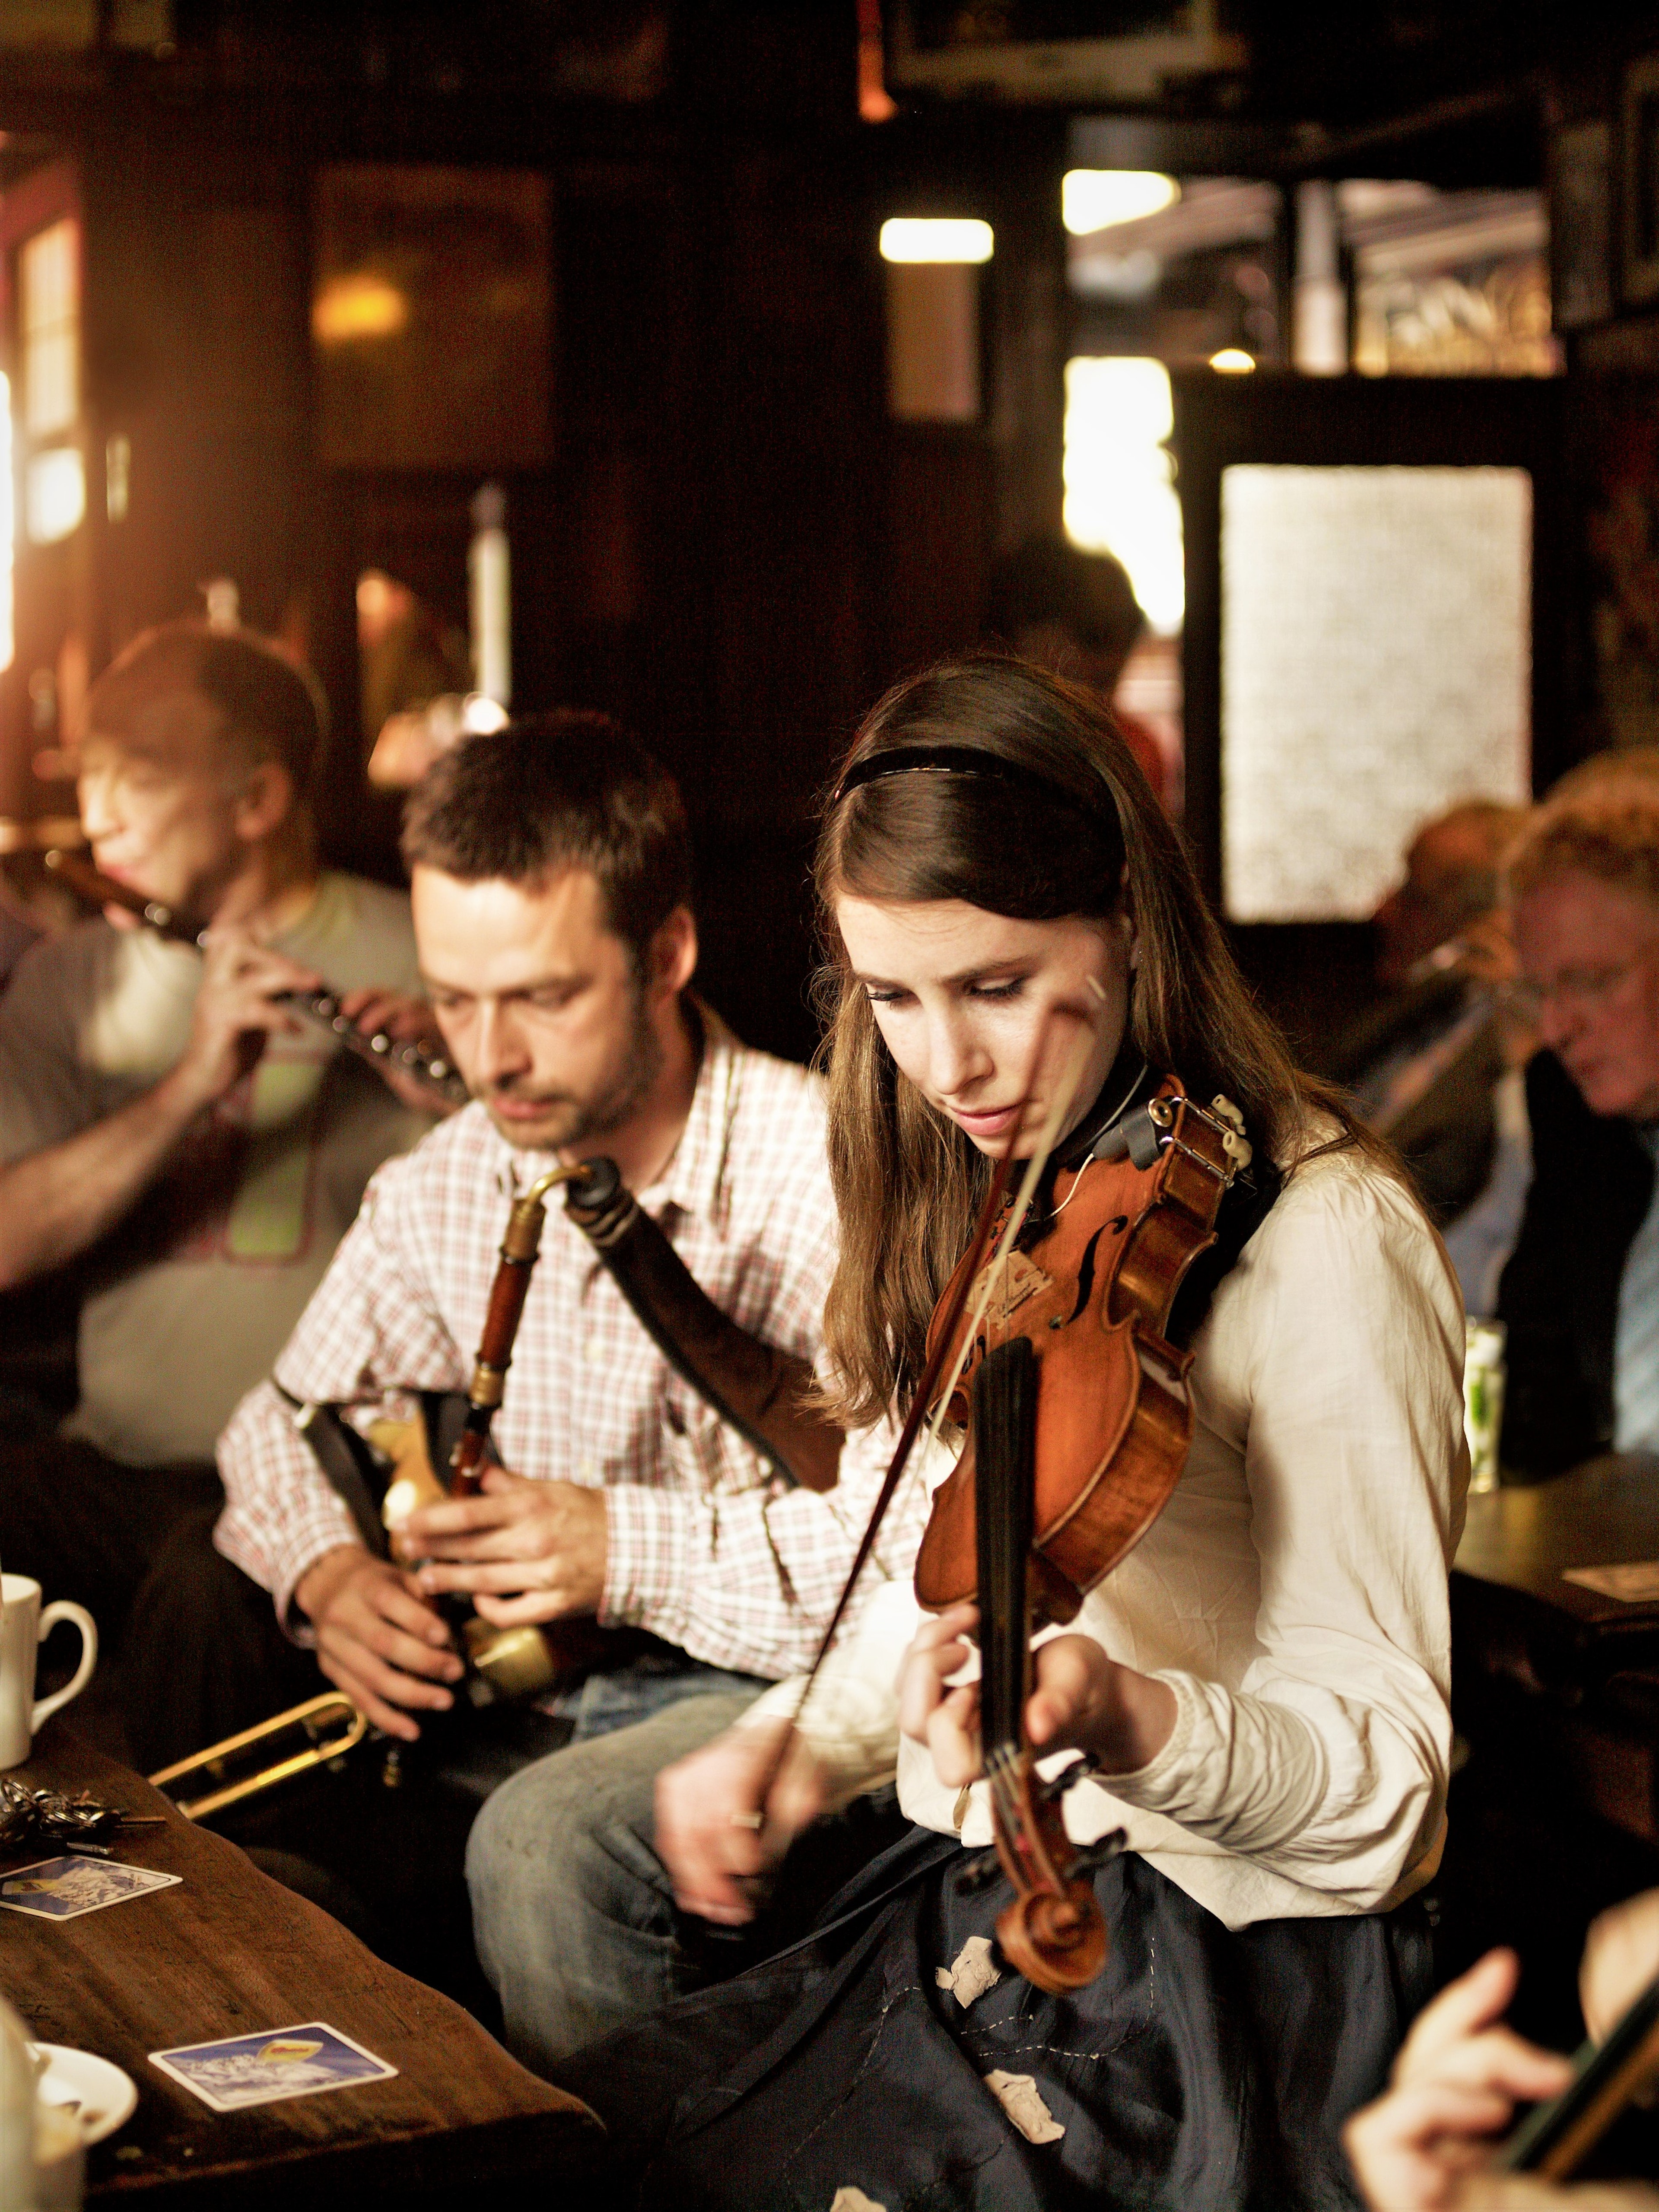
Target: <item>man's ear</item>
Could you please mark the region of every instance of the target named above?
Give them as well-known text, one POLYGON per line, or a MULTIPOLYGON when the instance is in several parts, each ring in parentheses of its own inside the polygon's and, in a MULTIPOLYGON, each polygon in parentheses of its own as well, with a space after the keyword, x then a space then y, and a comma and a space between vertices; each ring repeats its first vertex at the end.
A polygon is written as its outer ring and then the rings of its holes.
POLYGON ((648 984, 653 993, 666 998, 676 996, 689 985, 696 966, 699 951, 696 920, 688 906, 676 906, 653 935, 648 954, 648 984))
POLYGON ((234 825, 236 836, 248 844, 257 843, 274 832, 292 813, 295 799, 295 787, 289 771, 278 762, 266 761, 257 763, 247 774, 236 799, 234 825))

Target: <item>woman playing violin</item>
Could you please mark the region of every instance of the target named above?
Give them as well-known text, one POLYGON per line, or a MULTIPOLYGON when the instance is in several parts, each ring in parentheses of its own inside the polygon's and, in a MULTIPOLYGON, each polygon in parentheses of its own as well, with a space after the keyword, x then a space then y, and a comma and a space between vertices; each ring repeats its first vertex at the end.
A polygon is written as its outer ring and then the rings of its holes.
MULTIPOLYGON (((817 875, 833 959, 830 1144, 842 1239, 825 1312, 836 1418, 865 1427, 905 1410, 922 1371, 930 1316, 969 1242, 995 1161, 1028 1157, 1060 1107, 1056 1162, 1079 1170, 1097 1136, 1173 1073, 1192 1102, 1238 1109, 1255 1161, 1222 1200, 1216 1251, 1177 1297, 1168 1334, 1191 1349, 1192 1443, 1166 1505, 1070 1621, 1036 1644, 1023 1727, 1045 1774, 1085 1753, 1094 1769, 1063 1797, 1065 1827, 1079 1847, 1124 1832, 1089 1875, 1109 1934, 1106 1966, 1083 1987, 1049 1996, 1021 1978, 992 1940, 1007 1886, 960 1880, 988 1841, 971 1605, 922 1615, 906 1582, 879 1587, 823 1669, 794 1731, 787 1685, 659 1782, 657 1846, 684 1913, 738 1924, 807 1823, 895 1773, 912 1832, 844 1891, 806 1942, 574 2063, 562 2075, 657 2156, 641 2200, 740 2205, 1162 2206, 1172 2212, 1284 2211, 1358 2203, 1336 2138, 1343 2118, 1376 2090, 1428 1976, 1420 1890, 1439 1862, 1449 1742, 1447 1570, 1462 1507, 1462 1304, 1437 1240, 1391 1160, 1293 1065, 1238 977, 1181 843, 1105 714, 1083 694, 1020 663, 979 659, 937 669, 891 693, 860 732, 823 821, 817 875)), ((949 1429, 918 1460, 928 1482, 947 1473, 963 1439, 949 1429)))

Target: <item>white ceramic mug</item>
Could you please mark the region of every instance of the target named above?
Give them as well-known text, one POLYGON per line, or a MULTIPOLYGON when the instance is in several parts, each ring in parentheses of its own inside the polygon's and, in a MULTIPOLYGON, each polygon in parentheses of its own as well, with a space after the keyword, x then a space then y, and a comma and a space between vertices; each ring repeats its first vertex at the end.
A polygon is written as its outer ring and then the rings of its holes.
POLYGON ((56 1601, 42 1608, 40 1584, 21 1575, 0 1573, 0 1771, 18 1765, 29 1757, 33 1735, 49 1716, 77 1695, 89 1680, 96 1662, 98 1645, 96 1626, 87 1609, 74 1601, 56 1601), (36 1700, 34 1688, 38 1647, 54 1625, 64 1620, 73 1621, 82 1632, 82 1650, 79 1665, 70 1684, 46 1698, 36 1700))

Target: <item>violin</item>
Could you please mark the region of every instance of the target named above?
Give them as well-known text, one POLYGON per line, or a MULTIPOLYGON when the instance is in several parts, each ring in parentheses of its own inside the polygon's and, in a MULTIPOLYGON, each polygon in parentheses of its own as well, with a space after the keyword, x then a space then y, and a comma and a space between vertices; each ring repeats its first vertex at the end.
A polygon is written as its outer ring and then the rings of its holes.
POLYGON ((995 1855, 968 1872, 973 1884, 1001 1869, 1015 1894, 997 1921, 997 1939, 1007 1961, 1035 1985, 1055 1994, 1085 1985, 1105 1965, 1107 1935, 1089 1876, 1121 1843, 1121 1831, 1085 1852, 1066 1833, 1063 1793, 1093 1768, 1084 1759, 1043 1784, 1024 1730, 1033 1632, 1074 1619, 1086 1594, 1132 1549, 1167 1503, 1187 1460, 1194 1419, 1187 1376, 1194 1354, 1170 1342, 1170 1309, 1193 1263, 1213 1244, 1221 1199, 1250 1156, 1237 1109, 1220 1098, 1206 1111, 1168 1074, 1140 1102, 1111 1121, 1069 1170, 1040 1171, 1040 1203, 1006 1229, 985 1267, 970 1252, 946 1286, 928 1334, 928 1368, 948 1376, 935 1410, 965 1433, 957 1464, 935 1495, 915 1577, 919 1603, 935 1613, 969 1600, 981 1608, 981 1727, 995 1855))

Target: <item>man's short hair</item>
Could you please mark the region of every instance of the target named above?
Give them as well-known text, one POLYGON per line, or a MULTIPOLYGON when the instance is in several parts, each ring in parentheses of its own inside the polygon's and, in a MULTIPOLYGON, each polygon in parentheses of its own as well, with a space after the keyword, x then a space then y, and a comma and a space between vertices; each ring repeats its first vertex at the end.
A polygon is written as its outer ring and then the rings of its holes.
POLYGON ((1630 891, 1659 908, 1659 782, 1647 777, 1588 781, 1563 795, 1552 797, 1536 811, 1528 829, 1509 857, 1506 873, 1510 897, 1515 900, 1547 884, 1576 873, 1630 891))
POLYGON ((1659 746, 1649 744, 1606 750, 1592 754, 1564 774, 1550 789, 1549 803, 1577 797, 1583 792, 1601 789, 1609 785, 1629 783, 1659 787, 1659 746))
POLYGON ((248 631, 215 629, 204 622, 180 619, 145 631, 127 646, 88 690, 82 734, 137 743, 161 733, 166 702, 183 692, 193 692, 215 712, 214 738, 247 765, 274 760, 287 770, 300 794, 307 792, 317 767, 328 720, 323 695, 314 680, 270 642, 248 631))
POLYGON ((1006 644, 1016 647, 1023 630, 1041 625, 1057 623, 1084 647, 1126 660, 1147 625, 1126 568, 1112 554, 1087 552, 1057 536, 1036 536, 996 563, 988 586, 988 621, 992 634, 1006 644))
POLYGON ((641 962, 653 937, 675 908, 690 903, 691 880, 690 840, 683 800, 674 781, 648 752, 608 716, 592 712, 565 710, 514 720, 498 732, 471 737, 440 757, 407 801, 402 844, 404 860, 467 881, 497 879, 539 889, 572 866, 592 870, 605 902, 607 924, 641 962))

